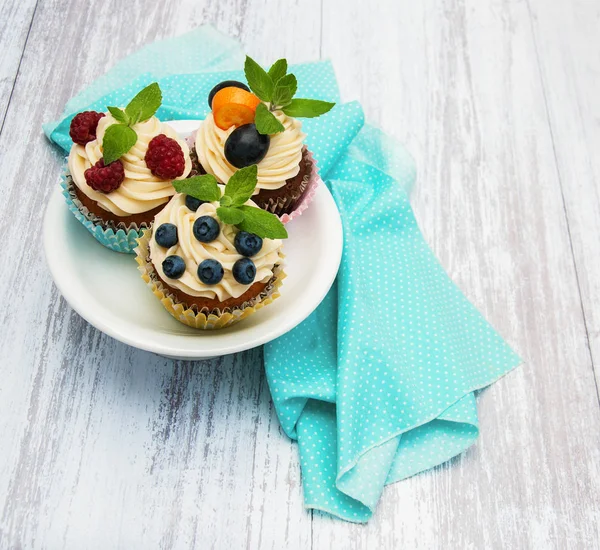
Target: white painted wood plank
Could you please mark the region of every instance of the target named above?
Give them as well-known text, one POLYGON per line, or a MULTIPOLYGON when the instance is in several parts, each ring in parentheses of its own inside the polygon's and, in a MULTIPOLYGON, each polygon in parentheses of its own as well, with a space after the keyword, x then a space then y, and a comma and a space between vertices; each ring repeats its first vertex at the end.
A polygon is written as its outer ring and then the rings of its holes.
POLYGON ((0 264, 3 281, 12 289, 11 297, 0 301, 0 377, 0 547, 55 548, 163 547, 167 548, 310 547, 312 517, 303 510, 297 450, 280 432, 265 383, 261 349, 213 361, 194 363, 174 362, 124 346, 94 330, 69 308, 51 283, 41 249, 40 223, 45 201, 59 173, 60 155, 49 147, 41 133, 40 124, 59 115, 66 100, 118 60, 148 41, 180 33, 206 22, 245 40, 254 56, 267 61, 284 54, 295 61, 319 56, 318 4, 296 3, 274 8, 263 1, 230 3, 185 1, 161 3, 115 1, 80 3, 61 1, 40 3, 0 140, 3 169, 0 226, 8 244, 0 264), (299 43, 292 34, 281 32, 280 21, 294 20, 304 27, 308 44, 299 43), (40 102, 40 83, 44 83, 44 100, 40 102))
POLYGON ((600 3, 581 0, 573 1, 555 0, 544 2, 531 0, 532 24, 539 59, 559 176, 568 220, 589 337, 589 343, 596 370, 596 379, 600 383, 600 157, 600 41, 598 34, 600 19, 600 3))
POLYGON ((29 33, 30 25, 36 5, 36 0, 4 0, 0 5, 0 127, 1 130, 9 100, 17 75, 22 53, 29 33))
MULTIPOLYGON (((480 399, 481 438, 474 448, 448 465, 386 488, 376 516, 367 526, 351 526, 314 514, 312 548, 585 548, 598 546, 600 502, 599 410, 572 257, 527 4, 505 1, 389 2, 365 5, 354 2, 324 2, 323 55, 332 57, 345 97, 358 97, 364 104, 368 119, 405 142, 416 157, 419 177, 413 203, 424 234, 450 275, 528 363, 483 393, 480 399)), ((597 52, 589 56, 581 63, 592 63, 597 52)), ((564 145, 577 148, 579 140, 564 145)), ((588 67, 598 73, 598 63, 588 67)))

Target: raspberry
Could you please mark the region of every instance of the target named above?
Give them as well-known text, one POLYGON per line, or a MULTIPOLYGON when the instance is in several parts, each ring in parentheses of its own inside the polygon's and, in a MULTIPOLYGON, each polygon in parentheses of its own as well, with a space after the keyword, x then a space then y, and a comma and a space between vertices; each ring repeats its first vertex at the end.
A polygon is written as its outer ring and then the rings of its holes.
POLYGON ((105 116, 104 113, 100 113, 93 111, 85 111, 76 115, 72 120, 69 133, 73 141, 78 144, 83 145, 96 139, 96 133, 97 125, 100 119, 105 116))
POLYGON ((104 159, 100 159, 95 165, 87 169, 84 174, 87 184, 96 191, 103 193, 109 193, 119 188, 125 177, 124 168, 120 160, 115 161, 106 166, 104 164, 104 159))
POLYGON ((163 134, 159 134, 150 141, 145 157, 146 164, 151 171, 153 175, 162 179, 168 180, 177 178, 183 174, 185 169, 185 161, 184 154, 179 144, 175 140, 170 138, 163 134))

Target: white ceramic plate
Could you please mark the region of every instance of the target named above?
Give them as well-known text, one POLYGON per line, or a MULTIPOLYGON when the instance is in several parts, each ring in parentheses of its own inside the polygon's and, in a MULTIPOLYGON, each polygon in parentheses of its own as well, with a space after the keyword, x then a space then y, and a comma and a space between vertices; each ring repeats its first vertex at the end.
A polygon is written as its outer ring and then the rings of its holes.
MULTIPOLYGON (((88 322, 111 337, 138 348, 174 358, 199 359, 224 355, 249 349, 273 340, 295 327, 313 312, 323 299, 332 285, 340 264, 343 240, 341 220, 334 201, 326 186, 321 184, 307 212, 287 225, 289 237, 284 246, 286 278, 281 289, 281 297, 243 321, 226 329, 211 331, 196 330, 180 323, 167 312, 141 279, 134 256, 111 251, 97 242, 69 211, 58 185, 50 197, 44 220, 44 245, 47 261, 56 285, 69 304, 88 322)), ((192 121, 176 121, 171 125, 183 135, 192 132, 197 124, 192 121)))

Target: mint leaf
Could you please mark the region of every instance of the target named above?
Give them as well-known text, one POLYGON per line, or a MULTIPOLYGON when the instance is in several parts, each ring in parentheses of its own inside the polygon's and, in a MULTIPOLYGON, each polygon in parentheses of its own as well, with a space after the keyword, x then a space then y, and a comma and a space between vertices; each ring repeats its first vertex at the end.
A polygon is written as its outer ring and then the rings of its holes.
POLYGON ((116 107, 108 106, 107 108, 115 120, 120 123, 127 124, 129 123, 129 118, 126 114, 122 109, 116 107))
POLYGON ((130 120, 130 125, 145 121, 152 117, 161 105, 162 99, 162 93, 157 82, 151 84, 139 92, 129 103, 125 108, 125 112, 130 120))
POLYGON ((231 197, 231 206, 242 206, 252 195, 257 183, 257 165, 252 165, 240 169, 233 174, 226 185, 224 194, 229 197, 231 197))
POLYGON ((262 238, 279 239, 283 239, 288 237, 285 227, 276 215, 259 208, 245 205, 238 208, 243 212, 244 218, 242 222, 237 224, 239 229, 245 231, 255 234, 262 238))
POLYGON ((238 208, 232 207, 224 207, 222 206, 217 208, 216 214, 224 223, 232 225, 236 225, 243 221, 244 217, 244 213, 238 208))
POLYGON ((273 90, 273 80, 265 70, 249 56, 246 56, 246 59, 244 69, 246 79, 250 88, 254 94, 264 101, 271 101, 273 90))
POLYGON ((209 174, 195 176, 181 180, 174 180, 172 183, 175 189, 179 193, 184 193, 202 201, 209 202, 218 201, 221 196, 221 191, 214 176, 209 174))
POLYGON ((220 200, 221 207, 222 206, 227 207, 231 206, 233 202, 231 197, 227 195, 223 195, 220 200))
POLYGON ((269 68, 268 74, 271 78, 273 83, 277 83, 279 79, 285 76, 287 72, 287 63, 286 59, 279 59, 269 68))
POLYGON ((107 165, 115 161, 128 152, 135 144, 137 140, 137 135, 135 131, 126 125, 120 123, 110 125, 105 132, 102 141, 104 165, 107 165))
POLYGON ((292 74, 288 74, 279 79, 274 89, 271 103, 277 107, 284 107, 290 105, 293 97, 297 90, 297 78, 292 74))
POLYGON ((320 116, 328 112, 335 104, 328 102, 319 100, 307 99, 292 99, 291 103, 282 109, 285 114, 289 116, 296 117, 311 118, 320 116))
POLYGON ((257 131, 261 134, 275 134, 284 131, 284 126, 269 110, 264 103, 260 103, 256 108, 255 117, 255 123, 257 131))

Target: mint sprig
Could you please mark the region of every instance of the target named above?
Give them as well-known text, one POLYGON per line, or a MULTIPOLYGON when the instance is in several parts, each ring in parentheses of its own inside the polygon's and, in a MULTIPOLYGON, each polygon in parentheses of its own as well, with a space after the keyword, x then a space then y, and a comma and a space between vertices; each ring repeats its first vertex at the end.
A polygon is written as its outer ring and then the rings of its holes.
POLYGON ((256 108, 255 117, 255 124, 257 131, 261 134, 272 135, 284 131, 284 126, 267 107, 264 103, 260 103, 256 108))
POLYGON ((272 82, 275 84, 283 77, 287 74, 287 67, 288 67, 286 59, 280 59, 273 63, 269 70, 268 74, 271 78, 272 82))
POLYGON ((286 115, 294 117, 311 118, 320 116, 330 110, 336 104, 334 103, 318 100, 296 98, 298 99, 292 99, 289 105, 285 106, 282 110, 286 115))
POLYGON ((222 197, 220 189, 214 176, 208 174, 174 181, 173 185, 177 192, 187 194, 199 200, 209 202, 220 201, 216 213, 223 223, 237 226, 241 230, 251 232, 262 238, 277 239, 283 239, 288 237, 285 227, 276 215, 259 208, 245 204, 252 196, 257 184, 257 165, 251 165, 235 172, 226 185, 222 197))
POLYGON ((216 179, 213 175, 209 174, 195 176, 180 180, 174 180, 172 184, 176 191, 193 197, 199 200, 207 202, 211 202, 219 200, 221 197, 221 192, 216 179))
POLYGON ((110 126, 106 129, 103 139, 103 157, 105 166, 115 161, 128 152, 135 144, 137 140, 137 135, 135 131, 125 124, 118 123, 110 126))
POLYGON ((327 112, 333 107, 335 103, 311 99, 294 99, 297 89, 297 80, 295 75, 287 73, 288 65, 286 59, 279 59, 266 71, 255 61, 247 55, 244 68, 249 87, 263 102, 271 104, 268 108, 263 103, 256 108, 255 122, 258 132, 262 134, 275 134, 283 131, 284 127, 271 112, 281 110, 288 116, 304 118, 318 117, 327 112))
POLYGON ((140 122, 144 122, 152 117, 161 105, 162 99, 162 93, 158 83, 152 83, 137 94, 124 109, 112 106, 106 107, 117 122, 106 129, 102 142, 104 163, 107 165, 115 161, 128 152, 136 144, 138 136, 132 126, 140 122))

